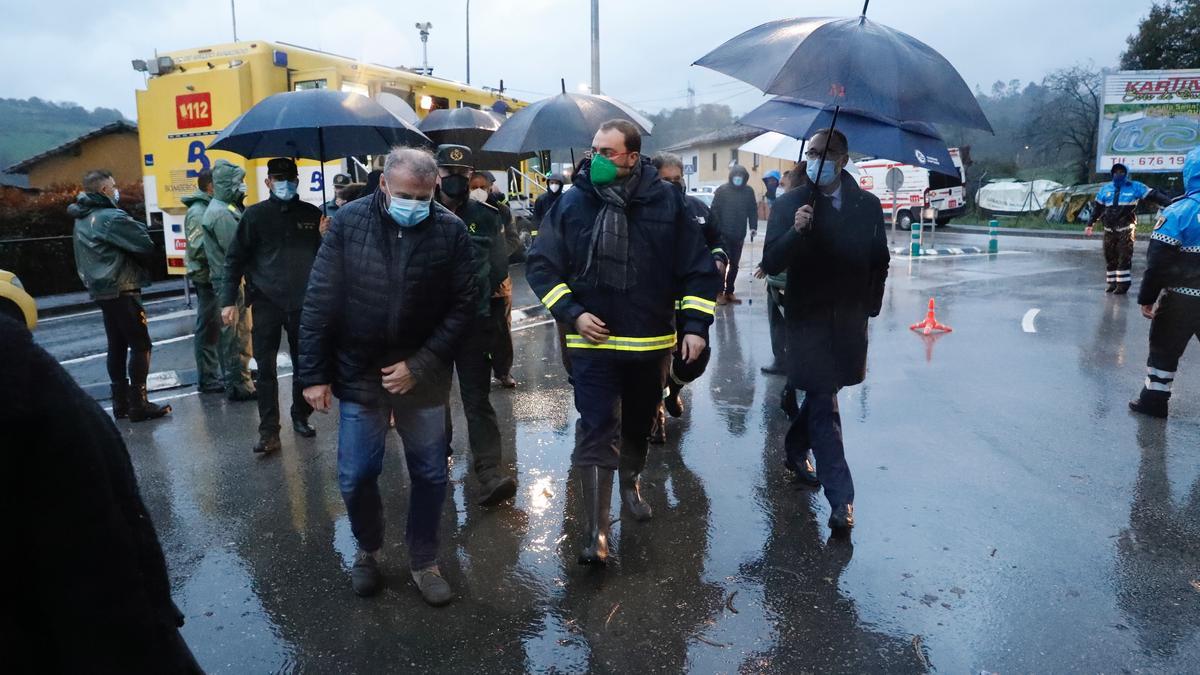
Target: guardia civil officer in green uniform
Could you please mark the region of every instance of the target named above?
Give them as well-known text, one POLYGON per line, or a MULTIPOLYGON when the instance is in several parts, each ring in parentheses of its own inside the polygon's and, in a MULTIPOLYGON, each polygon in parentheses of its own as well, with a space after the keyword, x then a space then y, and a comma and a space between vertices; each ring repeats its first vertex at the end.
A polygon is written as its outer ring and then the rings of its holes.
MULTIPOLYGON (((223 319, 228 323, 236 321, 239 289, 245 279, 245 304, 253 310, 252 341, 258 367, 256 383, 260 421, 259 430, 260 438, 252 451, 267 454, 280 450, 280 417, 276 359, 284 329, 287 333, 289 354, 294 365, 297 359, 299 321, 309 274, 321 243, 319 208, 301 200, 298 195, 298 172, 296 162, 287 158, 276 158, 268 161, 268 177, 264 180, 270 198, 246 208, 228 250, 221 294, 223 319)), ((306 401, 297 380, 293 377, 291 415, 293 430, 302 437, 313 437, 317 432, 307 423, 313 409, 306 401)))
POLYGON ((499 211, 492 205, 473 199, 470 195, 472 161, 470 148, 458 145, 443 145, 438 148, 436 158, 439 170, 438 201, 464 222, 472 243, 474 271, 477 289, 475 313, 471 324, 458 347, 454 358, 467 426, 475 476, 479 483, 478 503, 487 506, 501 504, 515 495, 517 484, 511 476, 506 475, 501 464, 502 455, 501 436, 495 411, 489 399, 492 370, 492 356, 496 326, 491 316, 493 295, 508 276, 508 253, 499 211))
POLYGON ((227 398, 232 401, 249 401, 257 397, 251 378, 249 363, 251 356, 250 316, 240 291, 232 304, 219 297, 225 281, 227 255, 238 228, 243 212, 239 205, 245 199, 244 169, 221 158, 214 165, 212 171, 214 192, 201 220, 203 232, 203 248, 208 261, 211 284, 222 306, 231 305, 236 307, 235 321, 230 323, 223 312, 218 346, 218 350, 227 398))

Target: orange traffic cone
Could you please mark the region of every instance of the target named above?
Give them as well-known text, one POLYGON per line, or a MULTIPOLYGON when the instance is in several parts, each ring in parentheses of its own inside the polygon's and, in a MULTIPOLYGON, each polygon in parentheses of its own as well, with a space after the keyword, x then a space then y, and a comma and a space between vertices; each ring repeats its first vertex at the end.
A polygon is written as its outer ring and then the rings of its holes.
POLYGON ((924 320, 910 326, 910 330, 918 331, 925 335, 929 335, 934 331, 952 332, 953 329, 938 322, 935 315, 935 300, 931 297, 929 301, 927 314, 924 320))

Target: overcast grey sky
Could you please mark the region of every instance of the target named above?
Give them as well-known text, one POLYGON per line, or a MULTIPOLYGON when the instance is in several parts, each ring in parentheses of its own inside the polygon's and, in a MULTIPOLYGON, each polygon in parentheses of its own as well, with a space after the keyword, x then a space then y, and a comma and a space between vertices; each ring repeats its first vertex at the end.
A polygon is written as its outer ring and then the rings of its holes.
MULTIPOLYGON (((33 2, 5 2, 7 13, 0 25, 0 97, 35 97, 117 108, 131 118, 135 115, 134 90, 143 86, 142 76, 131 69, 130 61, 153 53, 228 42, 232 36, 229 4, 223 0, 132 0, 33 2)), ((995 80, 1039 80, 1049 70, 1082 62, 1115 67, 1126 38, 1152 4, 1150 0, 872 0, 868 15, 874 20, 915 36, 947 56, 972 88, 979 83, 986 91, 995 80)), ((689 64, 722 42, 759 23, 788 16, 852 15, 861 11, 861 0, 796 0, 768 2, 737 0, 601 0, 601 80, 603 91, 652 112, 685 105, 689 80, 697 89, 697 103, 726 103, 743 113, 763 98, 747 85, 689 64)), ((243 39, 284 41, 389 65, 420 65, 420 44, 414 22, 433 22, 428 55, 437 75, 458 80, 465 78, 464 0, 311 2, 306 0, 238 0, 238 35, 243 39)), ((560 76, 573 88, 589 80, 589 0, 473 0, 471 8, 472 83, 497 86, 501 77, 514 95, 529 100, 557 91, 560 76)))

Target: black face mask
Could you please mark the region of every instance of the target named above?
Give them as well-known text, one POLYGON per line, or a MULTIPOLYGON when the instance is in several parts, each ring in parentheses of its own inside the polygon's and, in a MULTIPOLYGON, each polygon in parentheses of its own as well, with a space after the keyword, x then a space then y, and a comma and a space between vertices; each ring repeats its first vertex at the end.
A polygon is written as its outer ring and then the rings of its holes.
POLYGON ((682 182, 670 181, 666 181, 674 187, 681 192, 686 192, 685 187, 682 182))
POLYGON ((465 198, 469 191, 469 177, 461 174, 452 174, 441 179, 441 191, 452 199, 459 200, 465 198))

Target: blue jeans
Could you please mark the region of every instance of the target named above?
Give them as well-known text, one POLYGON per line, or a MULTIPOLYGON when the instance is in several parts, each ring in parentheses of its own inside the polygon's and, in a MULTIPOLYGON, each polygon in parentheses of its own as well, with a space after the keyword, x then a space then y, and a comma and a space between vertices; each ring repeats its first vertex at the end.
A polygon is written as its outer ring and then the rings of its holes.
POLYGON ((396 429, 402 441, 411 482, 406 537, 412 570, 422 569, 436 563, 438 544, 438 529, 448 483, 446 405, 418 408, 396 404, 395 398, 390 405, 368 406, 344 400, 339 403, 338 471, 340 488, 350 520, 352 532, 362 550, 374 552, 382 548, 384 528, 383 506, 377 478, 381 474, 390 413, 394 415, 396 429))

